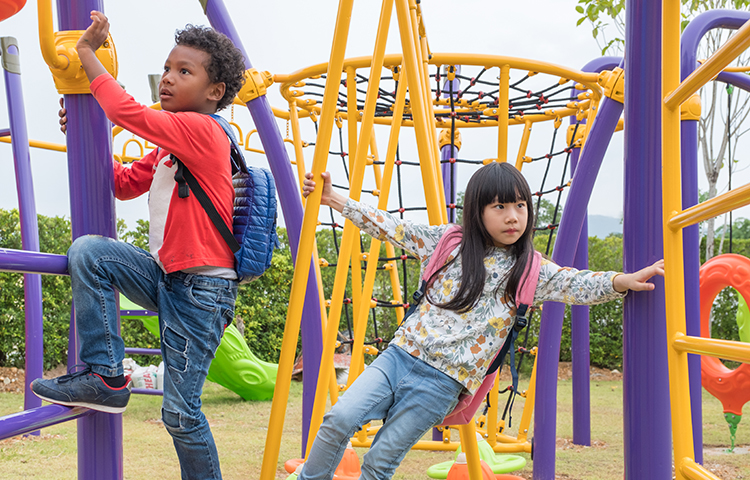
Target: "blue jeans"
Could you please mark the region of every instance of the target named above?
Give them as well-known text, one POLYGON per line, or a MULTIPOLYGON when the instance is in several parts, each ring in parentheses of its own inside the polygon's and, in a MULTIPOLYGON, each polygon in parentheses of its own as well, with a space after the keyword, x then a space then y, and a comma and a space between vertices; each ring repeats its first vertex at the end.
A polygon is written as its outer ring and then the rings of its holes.
POLYGON ((387 419, 376 435, 369 451, 364 455, 360 480, 390 479, 407 452, 434 426, 439 424, 454 407, 463 388, 461 384, 438 370, 395 346, 390 346, 363 372, 325 416, 298 480, 331 480, 350 438, 363 425, 375 419, 387 419))
POLYGON ((68 267, 71 277, 78 335, 80 360, 90 366, 93 372, 107 376, 117 376, 123 374, 124 342, 119 334, 118 315, 119 311, 114 289, 119 290, 131 300, 147 309, 158 312, 162 354, 165 367, 162 419, 173 440, 180 463, 183 479, 221 479, 218 453, 207 421, 201 410, 201 393, 208 369, 221 340, 224 329, 233 319, 237 282, 218 278, 180 273, 165 274, 149 253, 130 244, 99 236, 83 236, 75 240, 68 252, 68 267))

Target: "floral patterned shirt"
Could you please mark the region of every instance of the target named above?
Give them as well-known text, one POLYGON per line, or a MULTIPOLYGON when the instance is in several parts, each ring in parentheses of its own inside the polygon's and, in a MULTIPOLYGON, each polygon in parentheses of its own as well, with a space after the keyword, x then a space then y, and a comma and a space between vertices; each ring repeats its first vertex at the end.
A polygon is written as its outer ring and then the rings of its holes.
MULTIPOLYGON (((418 313, 407 318, 395 334, 392 343, 458 381, 472 394, 478 389, 490 363, 507 338, 513 323, 516 308, 505 304, 494 291, 504 292, 504 277, 515 261, 505 248, 497 247, 484 260, 487 275, 483 295, 471 310, 462 314, 435 306, 426 301, 422 302, 418 313)), ((349 199, 342 214, 365 232, 382 241, 388 241, 413 253, 420 259, 422 275, 439 240, 450 225, 427 226, 400 219, 388 213, 349 199)), ((612 280, 618 272, 603 272, 581 271, 567 267, 561 267, 548 260, 543 259, 534 298, 535 306, 548 300, 573 304, 593 304, 606 302, 625 296, 614 290, 612 280)), ((440 274, 429 289, 430 299, 443 304, 453 297, 458 290, 461 274, 461 257, 440 274)), ((449 257, 457 255, 458 247, 449 257)))

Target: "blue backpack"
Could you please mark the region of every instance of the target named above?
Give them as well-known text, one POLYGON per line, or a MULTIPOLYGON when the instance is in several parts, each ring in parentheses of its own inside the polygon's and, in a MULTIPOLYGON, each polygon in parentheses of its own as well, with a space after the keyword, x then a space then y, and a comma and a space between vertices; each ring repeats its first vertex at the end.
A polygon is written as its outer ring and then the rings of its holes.
POLYGON ((212 113, 211 117, 220 125, 231 141, 231 155, 233 182, 235 192, 232 232, 228 227, 203 189, 186 166, 172 154, 172 159, 177 165, 175 179, 178 184, 178 194, 180 198, 187 198, 191 189, 234 254, 235 258, 235 270, 240 284, 247 283, 261 276, 271 264, 274 249, 280 246, 276 231, 277 213, 276 188, 271 172, 266 169, 246 165, 243 155, 229 123, 221 116, 212 113))

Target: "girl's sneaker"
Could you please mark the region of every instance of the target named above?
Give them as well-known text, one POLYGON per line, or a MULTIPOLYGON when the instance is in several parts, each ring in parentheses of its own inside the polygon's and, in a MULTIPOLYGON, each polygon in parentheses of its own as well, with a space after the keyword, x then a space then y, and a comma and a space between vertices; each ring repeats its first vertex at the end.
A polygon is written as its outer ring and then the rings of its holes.
POLYGON ((31 385, 31 390, 40 398, 52 403, 68 406, 80 406, 108 413, 120 413, 124 411, 128 403, 131 392, 131 383, 130 378, 126 376, 126 384, 119 388, 112 388, 97 374, 87 369, 74 373, 61 376, 54 379, 35 379, 31 385))

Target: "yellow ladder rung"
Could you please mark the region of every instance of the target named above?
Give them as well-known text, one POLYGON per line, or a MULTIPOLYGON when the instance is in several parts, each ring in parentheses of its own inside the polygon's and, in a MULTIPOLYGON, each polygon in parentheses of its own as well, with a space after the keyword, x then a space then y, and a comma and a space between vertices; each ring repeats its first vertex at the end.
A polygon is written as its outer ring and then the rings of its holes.
POLYGON ((750 183, 708 200, 673 215, 668 222, 669 228, 673 231, 693 225, 703 221, 750 204, 750 183))
POLYGON ((694 480, 720 480, 719 478, 707 470, 702 465, 695 463, 691 458, 684 458, 680 470, 683 475, 689 479, 694 480))
POLYGON ((673 348, 680 352, 684 352, 710 356, 739 362, 750 363, 750 344, 742 342, 719 339, 689 336, 679 333, 673 342, 673 348))

